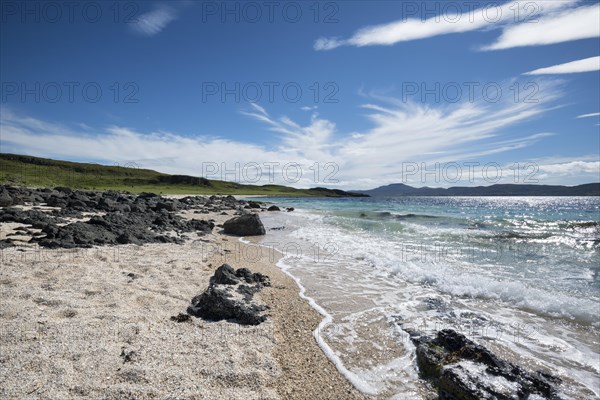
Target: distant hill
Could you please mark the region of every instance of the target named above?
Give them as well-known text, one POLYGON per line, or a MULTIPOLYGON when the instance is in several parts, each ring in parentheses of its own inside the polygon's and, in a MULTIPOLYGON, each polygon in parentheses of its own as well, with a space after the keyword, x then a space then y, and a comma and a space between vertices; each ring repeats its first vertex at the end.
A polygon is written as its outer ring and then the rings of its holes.
POLYGON ((89 163, 82 163, 49 159, 23 155, 0 153, 0 184, 35 187, 50 187, 63 186, 86 190, 113 190, 126 191, 134 193, 149 192, 160 194, 223 194, 283 196, 340 197, 350 197, 354 196, 363 197, 368 195, 351 193, 336 189, 320 188, 300 189, 279 185, 248 185, 184 175, 170 175, 147 169, 138 168, 134 166, 111 166, 89 163))
POLYGON ((367 194, 374 197, 422 196, 600 196, 600 183, 592 183, 575 186, 545 185, 500 184, 488 186, 466 187, 435 188, 427 187, 417 188, 401 183, 397 183, 379 187, 371 190, 361 191, 356 190, 352 192, 367 194))

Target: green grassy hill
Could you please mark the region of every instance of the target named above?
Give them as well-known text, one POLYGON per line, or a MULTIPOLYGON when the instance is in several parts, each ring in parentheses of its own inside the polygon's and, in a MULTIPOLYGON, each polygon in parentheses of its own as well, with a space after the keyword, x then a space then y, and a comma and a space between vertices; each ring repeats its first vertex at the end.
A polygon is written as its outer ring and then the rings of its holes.
POLYGON ((81 163, 48 159, 22 155, 0 153, 0 183, 19 186, 38 187, 48 187, 65 186, 77 189, 88 190, 112 190, 125 191, 133 193, 152 192, 159 194, 229 194, 248 195, 252 194, 274 196, 302 196, 337 197, 354 195, 343 191, 323 188, 305 189, 299 189, 278 185, 271 185, 255 186, 189 176, 164 174, 153 170, 123 166, 109 166, 97 164, 81 163))

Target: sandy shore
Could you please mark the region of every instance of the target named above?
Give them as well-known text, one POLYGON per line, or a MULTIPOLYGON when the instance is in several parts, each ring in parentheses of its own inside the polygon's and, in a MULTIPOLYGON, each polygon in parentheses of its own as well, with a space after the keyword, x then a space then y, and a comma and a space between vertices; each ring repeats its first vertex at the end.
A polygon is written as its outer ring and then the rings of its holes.
MULTIPOLYGON (((337 371, 318 347, 312 333, 322 318, 298 294, 297 285, 276 267, 277 253, 239 242, 237 238, 221 235, 215 227, 215 234, 192 238, 184 245, 167 244, 131 245, 74 250, 13 247, 3 250, 0 276, 0 398, 11 399, 352 399, 364 398, 337 371), (243 326, 225 321, 209 322, 194 318, 189 322, 175 322, 169 318, 185 311, 191 299, 205 289, 214 270, 225 261, 235 268, 245 267, 270 276, 272 284, 256 296, 270 307, 268 321, 258 326, 243 326)), ((232 215, 203 214, 199 218, 214 219, 218 225, 232 215)), ((20 224, 1 226, 5 232, 20 224)))

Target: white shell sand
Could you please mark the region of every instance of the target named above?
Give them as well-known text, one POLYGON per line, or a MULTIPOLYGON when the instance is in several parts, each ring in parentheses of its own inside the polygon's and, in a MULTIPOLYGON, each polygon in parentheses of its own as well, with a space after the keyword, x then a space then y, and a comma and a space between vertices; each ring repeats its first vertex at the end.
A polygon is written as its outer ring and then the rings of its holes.
MULTIPOLYGON (((341 399, 364 398, 337 371, 318 347, 312 335, 321 318, 298 294, 298 286, 275 266, 272 253, 264 251, 258 259, 250 260, 218 249, 217 243, 237 241, 237 238, 220 235, 217 227, 214 234, 190 240, 186 245, 160 244, 68 250, 51 250, 35 247, 8 248, 1 252, 0 289, 0 399, 276 399, 341 399), (258 326, 243 326, 228 322, 209 322, 196 318, 178 324, 169 318, 185 311, 191 299, 205 289, 212 274, 224 261, 236 268, 245 267, 271 276, 272 285, 259 293, 258 298, 270 307, 268 321, 258 326)), ((232 216, 205 214, 195 217, 205 219, 213 218, 219 223, 232 216)), ((2 238, 21 224, 2 224, 2 238)), ((233 248, 248 252, 247 245, 240 243, 233 248)))

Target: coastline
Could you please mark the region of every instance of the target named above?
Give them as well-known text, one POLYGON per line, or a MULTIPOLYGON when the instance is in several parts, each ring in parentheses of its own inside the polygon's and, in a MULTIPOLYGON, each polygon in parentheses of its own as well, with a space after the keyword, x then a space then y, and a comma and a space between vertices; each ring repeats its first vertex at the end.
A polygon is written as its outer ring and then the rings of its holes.
MULTIPOLYGON (((148 244, 140 247, 132 245, 68 250, 63 249, 19 248, 3 249, 0 279, 3 300, 0 310, 2 332, 0 368, 0 395, 4 398, 165 398, 172 396, 191 399, 209 398, 314 399, 367 399, 341 375, 316 343, 313 334, 323 319, 300 295, 297 284, 277 266, 278 255, 261 251, 259 257, 247 258, 255 246, 215 231, 183 244, 148 244), (235 268, 245 267, 270 276, 272 285, 256 295, 270 307, 268 320, 261 325, 248 327, 224 321, 210 322, 195 318, 185 323, 174 322, 169 318, 185 311, 192 298, 206 288, 209 278, 223 262, 235 268)), ((220 224, 232 216, 209 213, 201 216, 220 224)), ((194 214, 191 210, 180 214, 188 218, 194 214)))
MULTIPOLYGON (((43 191, 9 188, 2 207, 0 291, 0 396, 7 398, 197 399, 204 398, 308 399, 317 398, 435 398, 435 377, 423 376, 423 371, 453 371, 459 380, 452 390, 462 396, 472 380, 486 392, 523 390, 547 398, 588 398, 596 394, 593 389, 594 372, 584 365, 573 373, 552 374, 553 368, 569 368, 580 359, 580 349, 593 346, 585 330, 562 326, 580 337, 560 342, 571 347, 573 355, 558 358, 552 348, 544 354, 542 344, 555 342, 552 321, 506 304, 462 297, 412 280, 426 274, 447 273, 429 268, 430 264, 397 263, 397 267, 409 268, 396 280, 386 262, 397 238, 362 231, 360 247, 356 242, 357 231, 318 221, 322 218, 297 204, 297 212, 276 212, 277 208, 251 201, 236 201, 232 196, 167 199, 153 194, 83 193, 64 188, 43 191), (537 336, 524 338, 501 334, 515 324, 536 324, 537 336), (460 323, 463 317, 481 321, 479 331, 466 331, 460 323), (502 380, 487 370, 485 360, 498 360, 502 380), (490 356, 482 361, 461 357, 477 348, 490 356), (466 382, 459 375, 464 370, 470 371, 466 382)), ((373 206, 371 211, 359 209, 340 213, 345 218, 355 216, 354 223, 370 218, 382 225, 419 227, 418 221, 435 213, 411 214, 404 203, 398 215, 373 206)), ((572 223, 587 232, 588 222, 572 223)), ((489 287, 480 277, 476 287, 489 287)), ((486 397, 468 390, 469 396, 486 397)))

